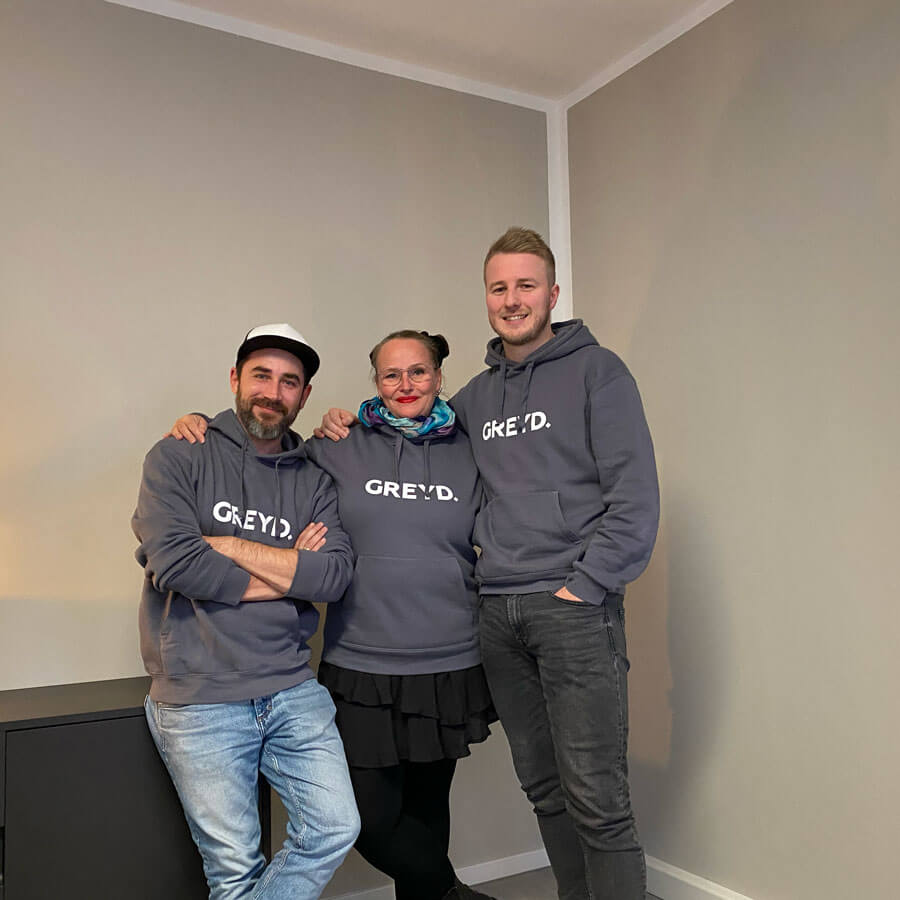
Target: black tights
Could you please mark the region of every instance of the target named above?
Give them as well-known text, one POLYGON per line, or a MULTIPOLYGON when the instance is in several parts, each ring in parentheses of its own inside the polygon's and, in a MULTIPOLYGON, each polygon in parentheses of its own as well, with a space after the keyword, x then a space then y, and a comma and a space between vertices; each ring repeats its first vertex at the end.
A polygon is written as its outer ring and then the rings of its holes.
POLYGON ((355 847, 368 862, 394 880, 396 900, 441 900, 454 885, 454 872, 448 857, 450 827, 449 796, 456 760, 440 760, 432 763, 403 762, 396 766, 380 768, 350 767, 350 773, 363 826, 355 847))

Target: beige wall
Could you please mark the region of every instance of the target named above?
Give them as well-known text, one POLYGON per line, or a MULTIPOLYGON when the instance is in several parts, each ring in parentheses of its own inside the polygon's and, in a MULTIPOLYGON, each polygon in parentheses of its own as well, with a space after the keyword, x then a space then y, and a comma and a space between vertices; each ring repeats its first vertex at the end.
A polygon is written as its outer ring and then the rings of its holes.
POLYGON ((486 245, 512 221, 547 223, 545 116, 541 113, 394 78, 93 0, 9 0, 0 7, 0 104, 4 111, 4 137, 0 145, 2 240, 0 244, 0 368, 11 405, 0 460, 0 689, 132 674, 139 670, 134 611, 141 580, 129 525, 144 453, 178 413, 198 408, 216 412, 232 403, 226 378, 239 338, 255 322, 289 320, 319 348, 324 362, 299 428, 307 430, 329 404, 356 404, 369 393, 367 352, 391 328, 416 326, 446 333, 453 349, 445 373, 451 392, 481 368, 488 332, 479 267, 486 245))
POLYGON ((653 563, 629 595, 634 796, 649 854, 758 900, 817 900, 897 896, 892 854, 900 828, 897 685, 900 681, 897 542, 900 351, 900 5, 876 0, 739 0, 569 111, 575 311, 631 365, 642 390, 658 451, 663 493, 663 526, 653 563))
MULTIPOLYGON (((488 333, 479 266, 486 245, 512 221, 547 227, 546 123, 544 114, 390 77, 93 0, 5 0, 0 7, 0 173, 0 370, 7 400, 0 477, 0 689, 140 674, 135 610, 141 581, 129 524, 144 454, 177 414, 194 409, 216 411, 231 404, 227 375, 239 338, 253 323, 289 320, 319 347, 324 362, 299 428, 307 432, 329 404, 354 405, 369 394, 367 350, 388 329, 411 326, 446 333, 453 351, 444 372, 451 392, 481 368, 488 333)), ((457 861, 463 866, 536 848, 540 842, 511 770, 501 732, 461 767, 454 800, 470 812, 457 817, 457 861)), ((368 868, 358 864, 340 876, 345 890, 374 882, 368 868)))

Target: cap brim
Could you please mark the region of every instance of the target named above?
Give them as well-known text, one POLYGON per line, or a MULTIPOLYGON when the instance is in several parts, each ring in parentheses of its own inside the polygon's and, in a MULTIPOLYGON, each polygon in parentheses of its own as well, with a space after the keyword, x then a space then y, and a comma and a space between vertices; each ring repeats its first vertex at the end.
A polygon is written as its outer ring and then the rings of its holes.
POLYGON ((303 365, 305 377, 307 383, 316 373, 320 364, 319 356, 310 346, 287 338, 271 335, 261 335, 245 341, 239 348, 236 361, 238 363, 252 352, 262 349, 281 349, 297 357, 303 365))

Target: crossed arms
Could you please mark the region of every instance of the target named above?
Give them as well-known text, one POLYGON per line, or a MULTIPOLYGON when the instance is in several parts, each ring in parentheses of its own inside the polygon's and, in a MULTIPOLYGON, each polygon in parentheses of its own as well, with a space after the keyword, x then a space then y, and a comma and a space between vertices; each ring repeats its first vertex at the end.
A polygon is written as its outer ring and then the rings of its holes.
POLYGON ((202 536, 204 541, 216 551, 229 559, 251 576, 241 599, 244 602, 271 600, 283 598, 290 589, 296 573, 301 550, 316 552, 325 544, 325 533, 329 530, 321 521, 306 526, 297 538, 293 549, 271 547, 257 542, 232 536, 202 536))
POLYGON ((187 453, 172 441, 158 443, 147 455, 140 492, 132 526, 140 543, 135 556, 158 592, 175 591, 193 600, 217 602, 235 606, 242 602, 273 600, 285 597, 325 603, 340 598, 352 576, 352 547, 337 518, 337 495, 329 477, 320 471, 318 479, 311 479, 308 513, 313 521, 302 530, 292 548, 280 548, 233 536, 206 536, 201 533, 196 489, 187 453), (319 553, 325 543, 325 534, 330 529, 329 552, 319 553))

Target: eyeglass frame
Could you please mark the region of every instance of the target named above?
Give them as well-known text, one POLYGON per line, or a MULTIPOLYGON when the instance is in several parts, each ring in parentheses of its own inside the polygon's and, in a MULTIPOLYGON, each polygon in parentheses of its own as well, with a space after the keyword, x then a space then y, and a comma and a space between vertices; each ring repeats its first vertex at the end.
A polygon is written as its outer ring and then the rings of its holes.
POLYGON ((387 387, 397 387, 402 383, 403 375, 406 375, 411 383, 419 385, 433 380, 438 372, 440 368, 423 364, 417 364, 405 369, 390 369, 383 372, 376 372, 376 379, 382 384, 387 387), (419 376, 414 376, 413 371, 419 369, 427 370, 425 373, 419 376))

